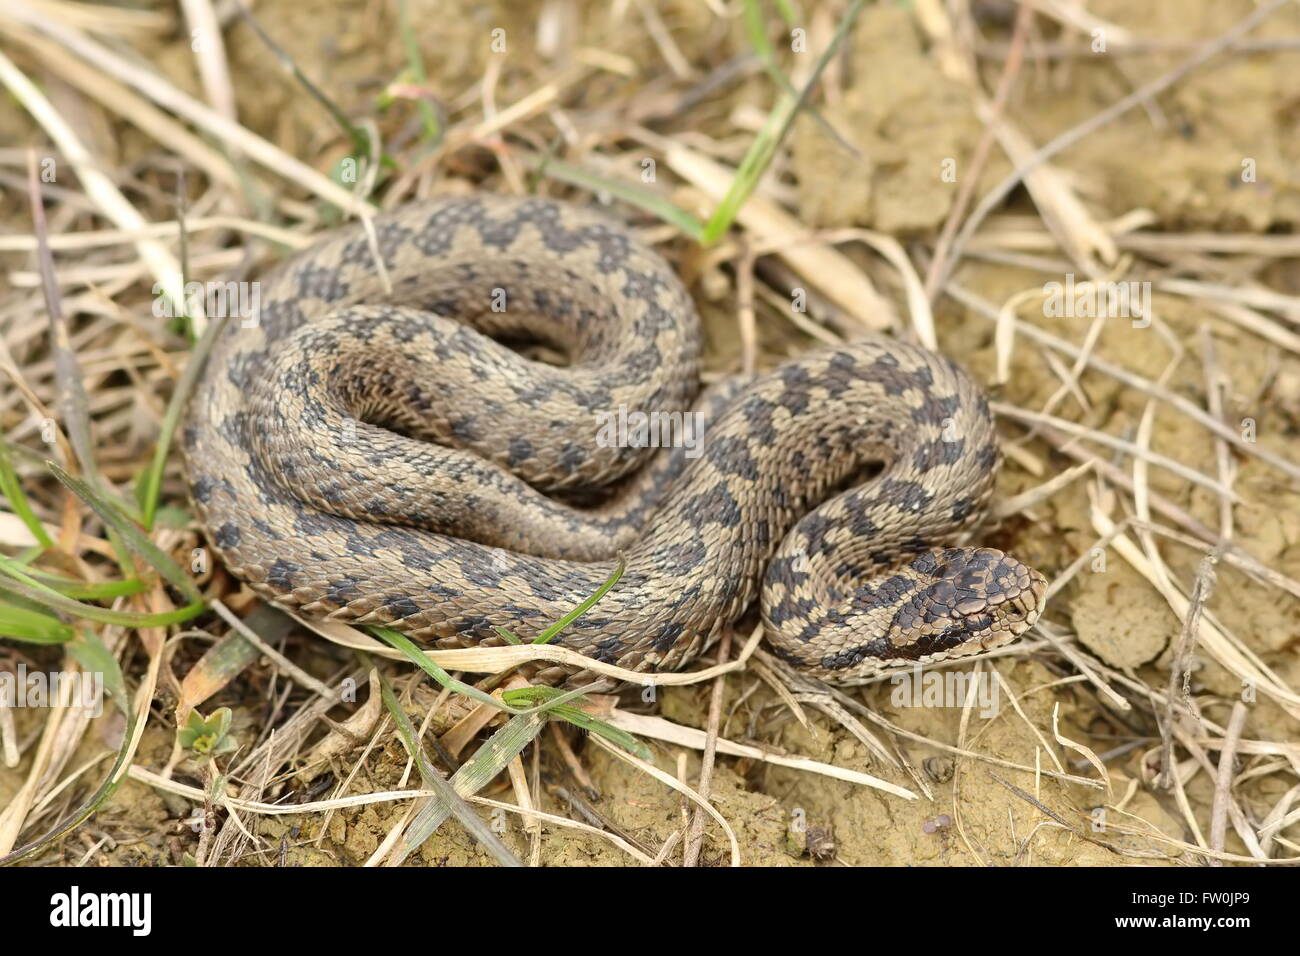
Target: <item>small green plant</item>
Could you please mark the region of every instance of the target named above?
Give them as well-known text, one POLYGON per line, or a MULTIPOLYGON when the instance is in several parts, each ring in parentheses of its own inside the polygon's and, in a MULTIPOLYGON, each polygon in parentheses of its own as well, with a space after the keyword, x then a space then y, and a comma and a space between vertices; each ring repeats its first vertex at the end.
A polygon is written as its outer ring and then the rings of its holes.
MULTIPOLYGON (((634 736, 583 711, 583 689, 567 690, 537 685, 503 691, 499 698, 454 678, 404 635, 390 628, 373 627, 368 630, 398 650, 445 688, 510 715, 510 719, 465 762, 449 780, 438 775, 427 759, 417 733, 388 682, 381 674, 384 702, 409 753, 415 761, 426 787, 438 791, 440 796, 424 803, 414 819, 400 850, 401 859, 417 848, 450 816, 455 816, 501 861, 514 865, 518 862, 464 802, 464 797, 477 792, 497 777, 552 720, 565 721, 608 740, 644 760, 652 758, 648 747, 634 736)), ((625 571, 622 558, 608 579, 591 595, 527 643, 546 644, 612 589, 625 571)), ((524 641, 502 626, 495 631, 511 645, 525 645, 524 641)))
POLYGON ((193 811, 191 825, 199 835, 198 847, 191 862, 188 858, 183 864, 187 866, 199 866, 206 860, 209 844, 214 828, 214 812, 221 805, 229 780, 215 761, 218 756, 238 749, 237 743, 229 732, 233 716, 230 707, 220 707, 205 718, 196 710, 191 710, 183 726, 178 731, 178 742, 182 748, 190 753, 200 765, 200 771, 205 781, 204 806, 193 811))
POLYGON ((190 712, 185 724, 178 732, 178 740, 181 747, 201 757, 212 757, 235 750, 238 743, 228 734, 232 719, 232 711, 227 707, 221 707, 205 718, 196 710, 190 712))

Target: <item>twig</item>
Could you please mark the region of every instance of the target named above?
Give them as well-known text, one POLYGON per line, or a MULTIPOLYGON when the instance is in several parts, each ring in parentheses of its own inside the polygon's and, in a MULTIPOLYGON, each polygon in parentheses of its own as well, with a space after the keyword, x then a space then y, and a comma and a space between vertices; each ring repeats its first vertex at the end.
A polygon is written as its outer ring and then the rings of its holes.
POLYGON ((1190 698, 1191 664, 1202 612, 1215 583, 1214 568, 1218 560, 1217 549, 1204 557, 1200 563, 1179 641, 1170 670, 1165 714, 1162 724, 1162 750, 1160 786, 1168 790, 1173 784, 1173 743, 1176 702, 1181 702, 1188 713, 1195 713, 1190 698), (1182 697, 1178 696, 1181 675, 1182 697))
MULTIPOLYGON (((715 679, 711 691, 705 746, 702 753, 698 790, 703 801, 709 799, 723 705, 726 687, 726 674, 721 674, 715 679)), ((693 816, 684 853, 683 866, 692 868, 697 864, 703 840, 704 814, 702 809, 697 808, 693 816)), ((732 635, 731 628, 725 628, 719 642, 718 661, 724 662, 729 658, 732 635)))
POLYGON ((944 272, 953 238, 970 202, 995 140, 994 125, 1002 116, 1011 88, 1020 71, 1029 26, 1035 12, 1029 3, 1021 3, 1018 9, 1009 50, 990 110, 990 122, 986 124, 966 171, 962 177, 961 185, 938 238, 925 280, 925 293, 928 300, 933 304, 940 279, 944 272))
POLYGON ((1150 100, 1226 49, 1290 0, 1270 0, 1255 9, 1228 31, 1205 44, 1181 64, 1126 96, 1086 121, 1073 127, 1036 151, 1008 175, 982 199, 957 236, 936 288, 942 289, 959 261, 968 242, 988 214, 1002 202, 1030 171, 1130 110, 1150 100))
MULTIPOLYGON (((1229 805, 1232 801, 1231 790, 1234 774, 1236 751, 1247 714, 1247 706, 1240 699, 1234 703, 1220 753, 1216 780, 1210 832, 1210 849, 1221 853, 1224 849, 1229 805)), ((1211 865, 1222 865, 1221 861, 1215 859, 1211 865)))

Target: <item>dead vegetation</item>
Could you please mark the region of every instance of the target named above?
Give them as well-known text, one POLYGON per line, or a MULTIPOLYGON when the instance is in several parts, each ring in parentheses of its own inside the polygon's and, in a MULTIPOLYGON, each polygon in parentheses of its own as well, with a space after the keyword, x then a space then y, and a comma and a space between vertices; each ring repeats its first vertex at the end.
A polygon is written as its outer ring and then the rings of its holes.
POLYGON ((102 714, 65 693, 44 707, 0 706, 0 854, 46 864, 588 863, 1205 864, 1298 862, 1300 627, 1300 190, 1294 126, 1300 95, 1300 13, 1293 3, 1066 2, 881 5, 730 2, 313 3, 187 1, 138 9, 48 0, 8 0, 0 49, 1 149, 0 397, 4 428, 0 671, 106 674, 102 714), (296 622, 254 600, 220 568, 205 564, 170 439, 212 317, 184 283, 251 279, 331 226, 426 195, 475 189, 569 195, 610 204, 676 263, 705 316, 710 378, 766 367, 816 344, 887 328, 958 357, 993 391, 1008 454, 993 540, 1052 577, 1050 611, 1029 638, 981 663, 945 706, 902 707, 890 685, 840 691, 809 683, 763 652, 758 630, 729 635, 688 675, 628 675, 630 690, 580 701, 537 698, 511 670, 526 659, 563 660, 565 649, 534 645, 433 653, 424 672, 401 650, 349 627, 296 622), (1087 288, 1144 297, 1135 315, 1105 314, 1087 288), (1002 707, 982 712, 980 687, 994 687, 1002 707))

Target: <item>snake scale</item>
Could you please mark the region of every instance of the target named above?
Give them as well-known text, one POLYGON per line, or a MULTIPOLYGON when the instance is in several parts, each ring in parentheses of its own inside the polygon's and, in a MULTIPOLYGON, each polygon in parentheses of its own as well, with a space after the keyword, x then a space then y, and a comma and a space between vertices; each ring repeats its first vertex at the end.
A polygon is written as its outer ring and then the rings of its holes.
MULTIPOLYGON (((415 203, 342 230, 283 264, 262 280, 259 322, 229 322, 219 335, 190 402, 182 436, 191 496, 209 540, 231 572, 269 600, 302 613, 360 624, 385 623, 439 649, 500 642, 494 624, 528 637, 556 620, 607 581, 621 553, 626 569, 616 586, 556 639, 586 656, 638 671, 679 669, 759 596, 767 638, 778 654, 815 678, 853 684, 891 668, 979 653, 1022 635, 1041 611, 1046 580, 1036 571, 992 548, 957 547, 984 514, 1000 456, 988 403, 972 380, 943 355, 892 339, 870 338, 809 352, 737 388, 714 388, 696 402, 700 337, 694 304, 668 265, 622 226, 589 209, 552 200, 474 195, 415 203), (643 431, 624 441, 598 441, 598 418, 618 410, 699 414, 704 438, 695 451, 656 448, 643 431), (564 357, 566 364, 538 360, 539 345, 564 357)), ((573 672, 549 665, 533 678, 555 683, 573 672)))

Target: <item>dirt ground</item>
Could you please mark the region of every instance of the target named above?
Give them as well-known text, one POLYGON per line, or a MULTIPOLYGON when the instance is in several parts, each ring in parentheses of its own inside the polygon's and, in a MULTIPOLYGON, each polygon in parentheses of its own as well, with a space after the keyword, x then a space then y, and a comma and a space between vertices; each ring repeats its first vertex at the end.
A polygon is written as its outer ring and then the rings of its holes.
MULTIPOLYGON (((983 537, 1055 578, 1080 561, 1044 615, 1054 642, 980 665, 1001 701, 991 717, 951 699, 943 706, 902 706, 889 682, 851 691, 855 714, 899 762, 885 760, 825 709, 806 702, 798 712, 756 668, 727 677, 719 729, 722 738, 886 779, 917 799, 750 757, 718 756, 708 800, 733 828, 744 865, 1183 865, 1199 862, 1212 814, 1219 749, 1202 728, 1228 726, 1236 701, 1247 702, 1233 793, 1252 826, 1288 801, 1300 767, 1299 709, 1253 687, 1212 648, 1196 647, 1189 691, 1203 722, 1177 738, 1182 787, 1159 786, 1162 704, 1183 624, 1174 602, 1116 546, 1099 547, 1098 480, 1087 474, 1004 520, 983 537)), ((1031 490, 1093 454, 1111 469, 1109 517, 1121 521, 1148 494, 1218 534, 1281 578, 1300 580, 1300 484, 1257 455, 1229 449, 1202 423, 1141 389, 1021 334, 1000 378, 995 323, 1002 304, 1074 269, 1044 227, 1032 194, 1021 185, 996 209, 950 279, 961 292, 935 298, 937 342, 987 384, 999 408, 1041 410, 1221 480, 1227 457, 1236 499, 1225 518, 1219 494, 1164 465, 1142 470, 1133 455, 1005 416, 1001 501, 1031 490)), ((485 75, 498 111, 534 92, 538 77, 583 69, 582 84, 561 84, 556 111, 533 114, 509 133, 535 148, 613 156, 601 172, 630 178, 645 147, 626 138, 633 126, 735 159, 772 105, 773 78, 756 68, 683 99, 681 95, 751 48, 741 16, 718 17, 715 3, 482 3, 411 0, 411 20, 432 89, 451 120, 479 116, 485 75), (503 69, 484 38, 503 27, 512 59, 503 69)), ((1097 223, 1137 218, 1143 236, 1293 236, 1300 216, 1300 49, 1217 58, 1055 155, 1052 167, 1097 223)), ((808 228, 865 229, 893 236, 923 268, 959 194, 936 186, 936 171, 955 158, 959 182, 985 134, 986 120, 911 5, 868 5, 813 104, 822 116, 800 115, 765 187, 808 228)), ((1032 296, 1013 310, 1021 321, 1200 408, 1208 407, 1207 360, 1222 384, 1222 420, 1263 451, 1300 461, 1299 256, 1121 243, 1109 277, 1152 283, 1150 323, 1049 315, 1032 296), (1260 293, 1245 302, 1188 291, 1191 280, 1260 293), (1253 308, 1280 316, 1263 336, 1240 317, 1253 308)), ((1203 41, 1225 33, 1254 7, 1245 0, 1218 2, 1092 0, 1088 14, 1113 29, 1114 55, 1086 53, 1095 36, 1038 17, 1005 110, 1036 148, 1178 65, 1203 41), (1167 44, 1139 55, 1121 52, 1125 35, 1167 44)), ((395 4, 384 0, 265 0, 254 7, 263 31, 349 116, 365 117, 406 64, 395 4)), ((685 825, 691 806, 662 782, 566 730, 588 782, 576 777, 550 732, 522 760, 540 809, 614 831, 654 856, 685 825)), ((348 153, 335 125, 244 22, 235 19, 224 33, 239 122, 320 171, 348 153)), ((194 853, 193 801, 131 778, 83 830, 46 854, 44 862, 174 865, 194 853)), ((1204 610, 1238 650, 1271 670, 1285 688, 1300 688, 1300 597, 1222 558, 1204 610)), ((335 811, 245 818, 260 842, 239 861, 251 865, 361 865, 375 854, 408 805, 381 803, 335 811)), ((638 223, 689 280, 706 323, 709 373, 736 373, 742 356, 733 265, 640 213, 638 223)), ((388 727, 369 750, 361 742, 306 770, 283 766, 262 800, 319 800, 350 774, 349 794, 415 785, 404 748, 388 727)), ((234 709, 233 737, 250 747, 289 712, 274 664, 262 657, 202 705, 234 709)), ((630 857, 606 838, 544 824, 538 838, 511 815, 497 830, 516 855, 548 865, 625 865, 630 857)), ((492 136, 444 154, 421 175, 506 191, 522 180, 492 136)), ((619 708, 707 730, 713 682, 623 693, 619 708)), ((976 3, 981 88, 996 90, 1016 10, 1008 3, 976 3)), ((768 367, 816 342, 762 296, 756 315, 758 366, 768 367)), ((191 95, 203 96, 189 39, 181 30, 142 39, 154 67, 191 95)), ((176 688, 163 684, 134 764, 158 770, 174 759, 176 688)), ((424 865, 490 864, 488 853, 451 820, 407 861, 424 865)), ((322 680, 352 665, 347 655, 298 630, 280 650, 322 680)), ((862 243, 839 246, 903 316, 908 294, 897 272, 862 243)), ((154 138, 123 122, 107 139, 105 162, 138 169, 158 152, 154 138)), ((1156 535, 1152 540, 1182 594, 1192 590, 1205 549, 1156 535)), ((410 102, 384 114, 385 147, 417 164, 418 112, 410 102)), ((701 767, 699 750, 651 741, 657 767, 695 786, 701 767)), ((122 725, 112 710, 93 724, 71 765, 102 758, 122 725)), ((1256 42, 1300 36, 1300 7, 1287 5, 1250 34, 1256 42)), ((995 143, 972 189, 977 202, 1014 168, 995 143)), ((0 138, 22 144, 39 136, 27 115, 0 106, 0 138)), ((807 4, 813 39, 827 37, 848 4, 807 4)), ((701 862, 725 865, 731 853, 722 828, 707 823, 701 862)), ((0 766, 0 806, 25 783, 30 749, 16 766, 0 766)), ((4 201, 5 232, 31 232, 23 198, 4 201)), ((426 684, 403 697, 417 727, 437 698, 426 684)), ((17 739, 32 741, 45 719, 41 710, 16 713, 17 739)), ((182 677, 206 647, 181 645, 167 666, 182 677)), ((480 795, 513 804, 517 793, 504 775, 480 795)), ((1251 854, 1236 825, 1228 825, 1225 853, 1251 854)), ((200 766, 181 760, 176 778, 202 787, 200 766)), ((198 542, 191 526, 169 540, 179 555, 198 542)), ((143 425, 130 455, 146 456, 155 432, 143 425)), ((168 504, 187 508, 178 474, 171 474, 168 504)), ((24 648, 26 660, 56 662, 55 650, 24 648)), ((145 665, 143 653, 123 658, 129 681, 145 665)), ((702 200, 684 185, 673 196, 686 207, 702 200)), ((1300 835, 1294 824, 1275 833, 1285 848, 1300 835)), ((23 408, 8 402, 6 428, 22 421, 23 408)), ((404 664, 390 667, 400 686, 414 685, 404 664)), ((1141 527, 1131 524, 1123 535, 1142 552, 1141 527)), ((10 55, 45 76, 19 44, 10 55)), ((1153 521, 1190 531, 1157 507, 1153 521)), ((9 270, 31 269, 30 258, 9 256, 9 270)), ((455 724, 444 712, 429 734, 455 724)))

